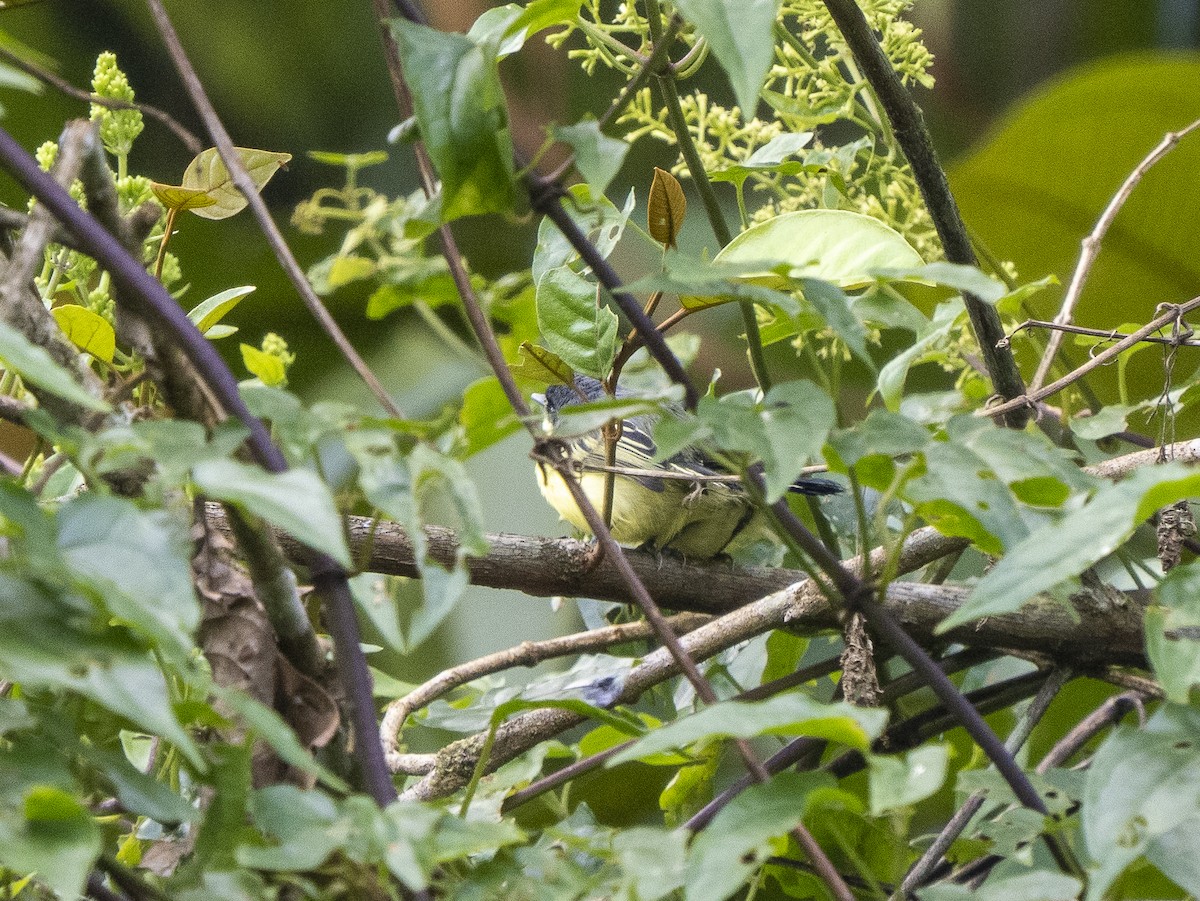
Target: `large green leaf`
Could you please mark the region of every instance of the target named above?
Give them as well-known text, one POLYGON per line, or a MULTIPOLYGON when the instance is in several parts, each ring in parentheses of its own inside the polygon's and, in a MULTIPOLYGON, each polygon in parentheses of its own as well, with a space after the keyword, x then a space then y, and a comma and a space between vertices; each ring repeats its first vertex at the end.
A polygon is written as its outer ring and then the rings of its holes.
POLYGON ((92 410, 106 411, 110 408, 103 400, 88 393, 67 370, 54 361, 45 350, 29 341, 23 334, 4 322, 0 322, 0 360, 6 369, 10 369, 19 375, 27 382, 63 399, 92 410))
POLYGON ((609 765, 638 760, 704 739, 731 737, 750 738, 765 734, 778 735, 814 735, 864 750, 881 733, 888 715, 884 710, 857 707, 843 702, 826 704, 801 694, 792 693, 778 696, 759 703, 732 701, 716 704, 654 731, 608 761, 609 765))
POLYGON ((1200 891, 1194 863, 1200 848, 1200 711, 1170 703, 1156 713, 1142 729, 1123 725, 1107 740, 1094 757, 1088 773, 1081 814, 1084 838, 1093 864, 1086 898, 1093 901, 1106 897, 1106 889, 1129 864, 1144 855, 1190 894, 1200 891))
POLYGON ((182 661, 193 649, 192 634, 200 621, 200 608, 194 593, 190 563, 190 546, 185 525, 174 521, 163 511, 142 511, 128 500, 89 493, 74 499, 58 513, 58 546, 64 562, 84 581, 101 595, 110 613, 159 641, 161 649, 182 661))
POLYGON ((944 620, 938 628, 941 632, 981 617, 1014 611, 1031 598, 1080 573, 1117 549, 1155 509, 1200 493, 1200 476, 1176 463, 1140 469, 1120 483, 1104 487, 1086 504, 1076 509, 1060 520, 1035 531, 1003 557, 998 564, 983 577, 966 603, 944 620))
POLYGON ((1172 570, 1157 587, 1158 601, 1163 606, 1153 606, 1147 609, 1145 623, 1147 654, 1168 699, 1178 703, 1189 703, 1194 686, 1200 686, 1200 567, 1195 562, 1172 570))
POLYGON ((192 475, 196 486, 208 497, 234 504, 278 527, 311 548, 325 552, 348 569, 352 564, 344 534, 342 521, 327 485, 312 471, 296 468, 282 473, 270 473, 258 467, 223 459, 202 461, 194 467, 192 475))
POLYGON ((686 884, 686 901, 723 901, 731 896, 753 872, 764 864, 773 851, 771 839, 784 835, 799 823, 804 814, 808 795, 815 791, 828 788, 835 783, 827 773, 782 773, 767 783, 750 787, 733 799, 697 838, 689 851, 686 884))
POLYGON ((922 265, 922 259, 900 234, 879 220, 859 213, 841 210, 803 210, 774 217, 741 233, 715 256, 714 263, 767 263, 756 280, 771 287, 786 288, 796 279, 817 279, 846 288, 861 287, 873 282, 875 270, 911 269, 922 265), (787 277, 766 270, 779 263, 786 263, 791 268, 787 277))
POLYGON ((442 181, 442 214, 444 221, 490 212, 504 212, 512 207, 515 197, 513 150, 504 95, 497 72, 495 46, 483 47, 464 35, 448 33, 398 19, 391 22, 407 80, 412 90, 414 109, 425 145, 442 181))
POLYGON ((774 54, 773 31, 781 0, 676 0, 675 4, 681 13, 708 41, 715 56, 729 76, 738 104, 747 120, 751 118, 758 106, 758 97, 774 54))
MULTIPOLYGON (((92 865, 101 852, 101 833, 89 811, 71 794, 52 786, 36 786, 25 797, 23 818, 0 811, 0 862, 15 874, 36 873, 36 878, 64 898, 76 898, 80 896, 92 865)), ((37 892, 29 891, 31 898, 37 892)))
POLYGON ((617 351, 618 316, 599 302, 598 286, 576 274, 569 267, 563 266, 546 273, 538 282, 536 300, 539 326, 549 349, 574 370, 598 378, 605 378, 617 351))

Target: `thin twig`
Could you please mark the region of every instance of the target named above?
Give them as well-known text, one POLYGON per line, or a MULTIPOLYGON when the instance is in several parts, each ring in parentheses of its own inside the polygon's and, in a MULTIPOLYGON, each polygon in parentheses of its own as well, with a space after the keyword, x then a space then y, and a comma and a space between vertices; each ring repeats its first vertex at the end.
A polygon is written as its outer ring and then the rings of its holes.
MULTIPOLYGON (((1082 240, 1081 253, 1054 323, 1060 326, 1069 324, 1106 234, 1115 218, 1138 184, 1150 169, 1165 156, 1188 134, 1200 127, 1200 118, 1178 131, 1169 132, 1151 152, 1136 166, 1110 201, 1091 233, 1082 240)), ((1034 393, 1044 384, 1063 339, 1061 332, 1052 335, 1029 388, 1034 393)))
MULTIPOLYGON (((640 621, 616 625, 536 642, 526 641, 515 647, 483 656, 443 671, 387 706, 380 728, 385 750, 389 755, 396 752, 399 733, 407 717, 458 687, 486 675, 518 667, 531 667, 543 661, 566 656, 602 650, 620 644, 652 637, 653 633, 648 623, 640 621)), ((701 614, 680 614, 669 618, 669 625, 680 634, 685 634, 710 621, 711 617, 701 614)))
POLYGON ((149 104, 140 102, 132 103, 113 98, 105 98, 76 87, 55 73, 20 57, 4 47, 0 47, 0 58, 34 78, 53 87, 61 93, 84 102, 96 104, 114 110, 137 110, 167 126, 194 156, 203 151, 203 145, 197 137, 167 112, 149 104))
MULTIPOLYGON (((896 140, 910 165, 941 241, 947 260, 954 263, 976 266, 977 260, 945 173, 939 162, 921 112, 887 58, 858 4, 853 0, 825 0, 825 4, 892 124, 896 140)), ((994 389, 1005 401, 1025 394, 1024 384, 1010 349, 996 346, 1003 337, 1002 323, 996 309, 969 292, 963 292, 964 301, 994 389)), ((1003 408, 1008 425, 1021 428, 1027 418, 1027 412, 1017 405, 1003 408)))
POLYGON ((1062 390, 1092 371, 1172 322, 1200 306, 1200 296, 1179 305, 1170 304, 1168 311, 1123 339, 1099 352, 1078 368, 1048 385, 995 406, 979 411, 979 415, 991 417, 1008 413, 1020 407, 1033 407, 1042 400, 1062 390))
MULTIPOLYGON (((1050 321, 1029 319, 1016 326, 1008 336, 1006 340, 1010 341, 1013 336, 1024 329, 1033 328, 1043 328, 1059 332, 1075 334, 1107 340, 1115 341, 1129 338, 1130 335, 1114 330, 1093 329, 1050 321)), ((1177 347, 1181 346, 1200 347, 1200 341, 1150 335, 1141 339, 1142 342, 1155 343, 1177 347)))
POLYGON ((1136 711, 1140 722, 1145 724, 1145 704, 1150 700, 1149 696, 1137 691, 1129 691, 1109 698, 1095 710, 1082 720, 1055 744, 1037 765, 1036 772, 1043 775, 1050 769, 1061 766, 1107 726, 1116 724, 1129 711, 1136 711))
POLYGON ((309 311, 384 409, 392 416, 403 419, 403 413, 374 373, 358 353, 315 292, 274 221, 254 182, 210 100, 174 28, 161 0, 146 0, 157 28, 187 92, 201 119, 210 138, 216 146, 234 185, 244 196, 253 215, 280 265, 309 311))

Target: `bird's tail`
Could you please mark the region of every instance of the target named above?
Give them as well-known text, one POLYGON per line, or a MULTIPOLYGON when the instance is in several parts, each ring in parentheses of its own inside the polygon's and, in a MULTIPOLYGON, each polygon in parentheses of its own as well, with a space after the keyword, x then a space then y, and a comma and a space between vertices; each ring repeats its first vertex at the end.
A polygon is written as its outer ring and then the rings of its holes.
POLYGON ((843 492, 843 486, 830 480, 808 477, 799 479, 790 486, 789 491, 805 495, 822 496, 836 494, 843 492))

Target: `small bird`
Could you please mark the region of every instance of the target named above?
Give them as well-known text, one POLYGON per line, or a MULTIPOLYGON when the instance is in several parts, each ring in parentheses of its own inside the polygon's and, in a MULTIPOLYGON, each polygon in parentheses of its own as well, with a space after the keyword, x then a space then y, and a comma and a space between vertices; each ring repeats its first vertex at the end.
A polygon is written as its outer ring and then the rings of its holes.
MULTIPOLYGON (((663 461, 654 461, 657 449, 652 436, 655 416, 640 416, 622 420, 614 464, 629 471, 615 474, 611 526, 615 541, 625 546, 671 550, 690 559, 708 559, 729 550, 735 539, 746 539, 757 534, 755 508, 737 476, 692 445, 663 461)), ((569 456, 580 468, 579 479, 586 495, 599 512, 603 510, 605 486, 605 441, 600 430, 566 440, 569 456)), ((542 401, 550 423, 557 423, 560 411, 574 404, 601 400, 606 396, 602 384, 593 378, 576 375, 574 388, 564 384, 548 386, 542 401)), ((591 531, 559 474, 547 466, 538 466, 538 479, 541 492, 562 518, 584 532, 591 531)), ((807 495, 829 495, 843 491, 836 482, 817 478, 800 478, 790 490, 807 495)), ((629 395, 618 387, 617 397, 629 395)))

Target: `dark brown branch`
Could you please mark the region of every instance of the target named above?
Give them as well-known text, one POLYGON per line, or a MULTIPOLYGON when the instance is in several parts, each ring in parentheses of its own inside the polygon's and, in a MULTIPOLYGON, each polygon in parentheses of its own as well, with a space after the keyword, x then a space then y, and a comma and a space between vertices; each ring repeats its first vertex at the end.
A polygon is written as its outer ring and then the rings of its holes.
MULTIPOLYGON (((945 173, 939 162, 921 112, 890 63, 858 4, 853 0, 825 0, 825 4, 864 75, 878 97, 892 125, 897 142, 908 160, 941 241, 947 260, 953 263, 974 265, 978 262, 945 173)), ((1007 401, 1022 396, 1026 390, 1010 349, 998 346, 1004 334, 1000 318, 994 307, 969 292, 963 292, 964 301, 995 392, 1007 401)), ((1005 409, 1007 423, 1015 427, 1023 426, 1028 413, 1018 406, 1005 409)))

